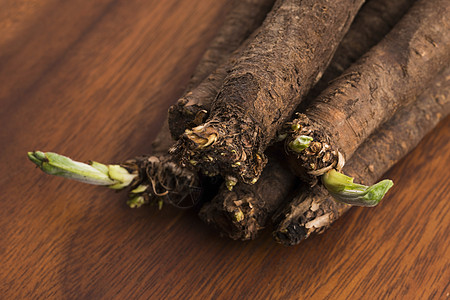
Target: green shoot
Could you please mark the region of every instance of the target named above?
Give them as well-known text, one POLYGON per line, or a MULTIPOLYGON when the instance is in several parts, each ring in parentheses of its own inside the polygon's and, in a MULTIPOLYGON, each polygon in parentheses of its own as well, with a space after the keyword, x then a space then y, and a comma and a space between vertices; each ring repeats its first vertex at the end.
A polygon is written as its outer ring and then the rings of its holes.
POLYGON ((145 204, 145 198, 142 196, 137 196, 133 197, 130 197, 128 201, 127 200, 127 205, 131 208, 138 208, 145 204))
POLYGON ((233 187, 237 184, 238 180, 235 178, 231 176, 226 176, 225 180, 225 184, 228 190, 231 191, 233 190, 233 187))
POLYGON ((28 158, 40 168, 44 172, 51 175, 59 176, 89 184, 105 186, 114 189, 121 189, 130 185, 137 176, 137 174, 132 174, 126 169, 118 165, 106 165, 96 162, 92 162, 88 164, 75 161, 69 158, 56 153, 36 151, 34 152, 28 152, 28 158))
POLYGON ((304 150, 309 147, 310 144, 313 140, 313 138, 308 136, 303 135, 299 135, 301 136, 298 136, 292 141, 288 144, 288 146, 291 150, 295 152, 300 153, 304 150))
POLYGON ((322 175, 322 182, 331 195, 338 201, 357 206, 364 206, 369 207, 376 206, 382 199, 389 189, 393 186, 393 182, 390 180, 383 180, 371 186, 367 186, 359 184, 353 183, 353 178, 347 176, 333 169, 322 175))
POLYGON ((236 222, 240 222, 245 219, 245 216, 243 212, 239 209, 238 210, 238 211, 234 213, 234 218, 236 222))

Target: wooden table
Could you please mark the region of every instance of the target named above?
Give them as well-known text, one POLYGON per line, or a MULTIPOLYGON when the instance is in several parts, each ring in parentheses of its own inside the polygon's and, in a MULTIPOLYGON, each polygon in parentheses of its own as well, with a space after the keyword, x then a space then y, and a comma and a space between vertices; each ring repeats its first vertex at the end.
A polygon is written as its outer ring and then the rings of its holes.
POLYGON ((291 298, 295 299, 344 298, 446 299, 449 295, 450 263, 449 212, 450 176, 450 118, 443 121, 417 148, 386 175, 394 180, 395 186, 380 206, 372 209, 355 208, 323 235, 314 237, 295 247, 284 247, 272 241, 269 230, 253 242, 238 242, 221 238, 198 219, 194 211, 180 211, 166 206, 161 212, 153 207, 130 209, 125 205, 126 195, 49 176, 40 172, 27 160, 26 152, 32 150, 55 151, 83 161, 93 159, 104 162, 120 161, 149 151, 151 142, 165 117, 165 111, 180 95, 203 50, 216 31, 230 5, 228 1, 184 0, 151 1, 79 0, 66 1, 46 0, 5 0, 0 2, 0 175, 2 196, 0 203, 0 299, 72 299, 189 298, 242 299, 291 298))

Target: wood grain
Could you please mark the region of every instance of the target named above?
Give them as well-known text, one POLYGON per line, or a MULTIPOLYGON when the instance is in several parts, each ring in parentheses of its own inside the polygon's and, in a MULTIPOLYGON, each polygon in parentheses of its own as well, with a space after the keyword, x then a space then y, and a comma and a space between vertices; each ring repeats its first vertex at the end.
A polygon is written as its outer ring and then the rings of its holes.
POLYGON ((43 175, 27 161, 26 152, 33 150, 55 151, 81 160, 118 161, 147 152, 169 106, 179 96, 203 50, 218 28, 229 5, 227 1, 184 0, 150 1, 84 0, 68 1, 43 0, 39 1, 0 1, 0 146, 0 185, 3 193, 0 202, 0 299, 114 299, 135 298, 296 299, 346 299, 350 298, 379 299, 446 299, 450 292, 450 214, 448 205, 450 190, 450 117, 444 121, 409 155, 387 174, 396 184, 381 206, 371 209, 355 208, 327 232, 290 248, 274 244, 268 232, 254 242, 242 243, 221 238, 199 221, 195 211, 181 211, 168 207, 160 211, 150 207, 132 210, 125 205, 126 195, 43 175))

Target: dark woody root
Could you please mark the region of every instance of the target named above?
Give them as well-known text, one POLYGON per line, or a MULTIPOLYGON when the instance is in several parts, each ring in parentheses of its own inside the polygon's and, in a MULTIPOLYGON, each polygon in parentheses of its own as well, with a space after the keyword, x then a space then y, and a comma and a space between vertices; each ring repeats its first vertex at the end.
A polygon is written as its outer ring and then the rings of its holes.
POLYGON ((185 93, 169 110, 169 121, 171 133, 174 139, 178 139, 185 129, 197 126, 204 122, 206 115, 212 101, 216 96, 221 86, 226 75, 224 64, 230 56, 262 23, 267 14, 272 7, 275 0, 239 0, 234 2, 234 7, 227 15, 223 25, 204 54, 192 76, 185 93))
POLYGON ((296 177, 289 171, 287 166, 280 159, 281 149, 275 153, 269 153, 270 159, 266 169, 263 172, 259 181, 253 185, 239 184, 230 192, 224 185, 215 198, 210 202, 205 204, 202 208, 199 214, 200 218, 209 225, 213 226, 223 234, 235 240, 250 240, 255 238, 261 229, 265 227, 266 222, 273 212, 277 209, 281 199, 286 199, 297 183, 296 177))
MULTIPOLYGON (((327 86, 330 81, 338 76, 355 61, 383 38, 403 15, 415 0, 400 0, 396 1, 384 0, 371 0, 365 3, 357 15, 349 30, 342 40, 330 64, 322 77, 319 81, 311 90, 305 100, 300 105, 300 110, 306 108, 311 101, 327 86)), ((177 139, 187 129, 191 129, 203 123, 208 117, 212 101, 216 96, 226 76, 226 67, 227 63, 224 63, 206 78, 201 83, 195 87, 190 85, 189 91, 174 105, 169 110, 169 119, 170 129, 173 137, 177 139)), ((243 44, 250 43, 249 37, 243 44)), ((235 56, 239 53, 237 49, 235 56)), ((192 78, 198 78, 197 75, 192 78)))
POLYGON ((381 124, 390 118, 398 108, 405 105, 423 91, 432 79, 450 60, 450 35, 446 34, 450 29, 450 9, 445 0, 422 0, 417 2, 387 36, 341 76, 314 100, 307 110, 291 123, 292 135, 286 141, 287 146, 299 136, 307 136, 313 138, 311 146, 298 154, 290 153, 298 159, 296 173, 300 175, 308 173, 313 184, 316 176, 320 176, 331 168, 343 165, 344 159, 348 160, 360 144, 381 124))
POLYGON ((388 0, 369 0, 362 6, 349 30, 342 40, 334 55, 330 64, 322 77, 316 85, 311 89, 306 98, 300 105, 298 111, 302 111, 307 108, 310 102, 315 98, 336 78, 353 63, 383 39, 413 4, 417 0, 398 0, 394 1, 388 0))
MULTIPOLYGON (((355 61, 383 38, 407 10, 415 0, 400 0, 396 1, 384 0, 371 0, 365 3, 357 15, 349 30, 342 40, 331 62, 320 81, 311 90, 305 100, 300 104, 301 110, 327 86, 330 81, 338 76, 355 61)), ((196 86, 190 84, 187 93, 174 105, 169 110, 169 119, 170 129, 173 137, 177 139, 187 129, 191 129, 203 123, 208 116, 211 106, 212 101, 216 96, 226 76, 226 65, 231 63, 224 63, 196 86)), ((243 44, 249 43, 252 39, 248 38, 243 44)), ((199 78, 199 76, 193 76, 193 80, 199 78)), ((239 53, 237 49, 235 56, 239 53)), ((203 69, 199 67, 196 69, 203 69)))
MULTIPOLYGON (((225 76, 225 71, 223 67, 206 78, 216 68, 227 59, 230 55, 261 23, 273 4, 274 0, 245 0, 236 2, 234 8, 229 12, 220 30, 204 54, 192 76, 187 88, 188 92, 169 111, 169 122, 165 121, 153 144, 153 156, 141 157, 127 162, 128 167, 139 171, 140 179, 136 181, 135 187, 140 185, 148 186, 147 190, 139 195, 145 195, 143 200, 145 204, 151 201, 168 202, 178 207, 180 202, 185 206, 196 203, 202 191, 198 174, 181 167, 174 163, 167 153, 169 148, 174 144, 173 136, 178 136, 170 133, 169 123, 171 123, 173 132, 182 128, 180 134, 188 124, 196 123, 200 124, 203 120, 201 115, 204 108, 200 105, 205 102, 210 103, 215 96, 225 76)), ((135 198, 135 194, 129 196, 135 198)))
POLYGON ((221 89, 213 104, 210 117, 206 123, 185 132, 172 153, 176 155, 184 166, 191 166, 208 175, 222 175, 232 182, 242 181, 246 183, 255 183, 267 161, 263 153, 274 138, 277 132, 294 110, 310 88, 325 69, 340 41, 347 30, 363 1, 316 1, 311 0, 301 1, 288 0, 276 2, 272 10, 256 33, 250 45, 242 50, 240 55, 227 71, 227 76, 221 89))
MULTIPOLYGON (((199 215, 201 219, 211 226, 219 230, 222 234, 234 239, 246 240, 256 238, 260 230, 265 227, 268 220, 292 191, 295 182, 294 175, 289 171, 287 166, 279 160, 279 156, 272 151, 269 155, 269 161, 258 182, 253 185, 237 184, 235 188, 231 191, 224 187, 210 203, 206 203, 202 208, 199 215), (267 187, 273 187, 269 191, 267 187)), ((325 89, 325 82, 340 75, 342 71, 384 37, 405 12, 411 4, 412 0, 395 1, 379 0, 370 0, 362 7, 341 43, 323 77, 312 90, 325 89)), ((311 91, 306 100, 311 97, 311 91)), ((337 205, 333 201, 330 205, 337 205)))
MULTIPOLYGON (((439 75, 428 90, 418 97, 417 101, 398 111, 391 120, 384 124, 376 133, 371 135, 358 149, 355 154, 342 171, 353 177, 359 182, 370 185, 374 183, 390 168, 416 146, 425 135, 450 113, 450 69, 447 69, 443 74, 439 75)), ((345 213, 352 206, 335 201, 321 185, 317 185, 312 188, 299 190, 291 202, 275 214, 273 218, 276 229, 273 234, 274 238, 279 242, 286 245, 294 245, 309 237, 311 234, 324 232, 331 224, 345 213)))
POLYGON ((223 24, 203 55, 194 72, 187 87, 187 91, 191 90, 209 76, 216 68, 227 60, 231 53, 235 51, 250 34, 261 25, 264 19, 276 0, 236 0, 233 4, 233 8, 228 12, 223 24))

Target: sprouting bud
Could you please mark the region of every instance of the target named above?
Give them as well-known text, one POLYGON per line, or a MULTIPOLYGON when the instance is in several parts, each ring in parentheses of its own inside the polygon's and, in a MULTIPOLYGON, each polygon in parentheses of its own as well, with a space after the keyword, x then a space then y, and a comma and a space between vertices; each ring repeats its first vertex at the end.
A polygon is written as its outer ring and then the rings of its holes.
POLYGON ((295 152, 300 153, 304 150, 309 147, 310 144, 313 140, 313 138, 305 135, 302 135, 298 136, 292 141, 288 144, 288 146, 291 150, 295 152))
POLYGON ((140 184, 140 185, 129 192, 132 194, 140 194, 146 191, 149 186, 148 185, 140 184))
POLYGON ((239 210, 234 213, 234 217, 235 221, 240 222, 243 220, 244 220, 245 217, 243 212, 239 209, 237 209, 239 210))
POLYGON ((127 205, 131 208, 138 208, 145 204, 145 198, 142 196, 138 196, 130 198, 129 199, 127 202, 127 205))
POLYGON ((130 185, 132 181, 136 178, 137 174, 130 173, 128 170, 118 165, 106 165, 96 162, 92 162, 88 164, 75 161, 69 158, 56 153, 36 151, 34 152, 28 152, 28 158, 40 168, 44 172, 51 175, 59 176, 89 184, 107 186, 114 189, 120 189, 130 185))
POLYGON ((117 181, 117 183, 113 185, 109 186, 109 188, 116 189, 121 189, 130 185, 137 175, 138 174, 130 174, 127 169, 124 168, 118 165, 108 165, 110 178, 117 181))
POLYGON ((301 125, 297 123, 293 123, 291 126, 292 131, 296 131, 300 130, 301 126, 301 125))
POLYGON ((383 180, 371 186, 367 186, 359 184, 353 183, 353 178, 340 173, 333 169, 322 175, 322 181, 325 187, 332 196, 337 200, 341 202, 357 206, 364 206, 369 207, 376 206, 381 201, 384 196, 393 185, 392 180, 383 180))
POLYGON ((237 184, 238 180, 235 178, 231 176, 226 176, 225 180, 225 184, 228 190, 231 191, 232 191, 233 187, 237 184))

